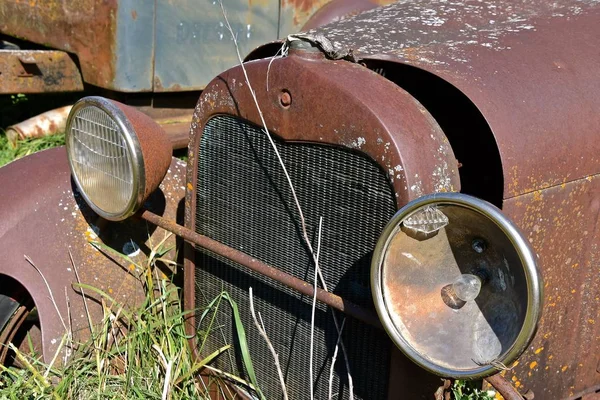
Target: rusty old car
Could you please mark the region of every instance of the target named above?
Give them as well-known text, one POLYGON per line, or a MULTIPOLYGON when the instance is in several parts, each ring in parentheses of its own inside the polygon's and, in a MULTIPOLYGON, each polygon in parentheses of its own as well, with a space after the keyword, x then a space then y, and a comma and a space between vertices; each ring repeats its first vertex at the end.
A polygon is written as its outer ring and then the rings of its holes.
MULTIPOLYGON (((49 296, 68 294, 74 330, 85 337, 87 326, 80 292, 74 287, 73 261, 79 266, 80 280, 134 303, 141 289, 129 273, 89 244, 90 236, 125 254, 147 251, 146 239, 170 231, 184 242, 182 287, 186 310, 200 310, 225 289, 239 306, 244 324, 252 327, 247 294, 250 286, 282 365, 290 399, 310 398, 307 389, 313 383, 316 398, 327 398, 328 370, 342 399, 432 398, 443 378, 486 380, 507 399, 600 399, 600 47, 600 3, 596 0, 459 0, 399 1, 256 48, 241 63, 215 75, 199 97, 190 123, 187 163, 171 158, 171 144, 160 126, 136 109, 113 100, 94 96, 81 99, 70 112, 66 148, 47 150, 0 168, 0 244, 2 248, 2 343, 16 340, 24 330, 35 336, 45 357, 53 355, 64 329, 57 316, 68 313, 65 301, 50 302, 49 296), (347 361, 331 365, 338 339, 347 361), (305 365, 312 345, 316 374, 308 376, 305 365), (39 325, 26 324, 35 305, 39 325), (318 300, 312 321, 312 296, 318 300)), ((257 331, 247 329, 248 347, 261 366, 256 374, 267 399, 282 397, 269 350, 257 331)), ((203 350, 209 353, 236 338, 231 314, 225 310, 218 315, 221 334, 211 338, 203 350)), ((228 357, 215 360, 220 371, 245 375, 234 348, 228 357)), ((204 327, 197 311, 187 322, 190 334, 204 327)), ((95 303, 89 313, 101 319, 101 307, 95 303)))

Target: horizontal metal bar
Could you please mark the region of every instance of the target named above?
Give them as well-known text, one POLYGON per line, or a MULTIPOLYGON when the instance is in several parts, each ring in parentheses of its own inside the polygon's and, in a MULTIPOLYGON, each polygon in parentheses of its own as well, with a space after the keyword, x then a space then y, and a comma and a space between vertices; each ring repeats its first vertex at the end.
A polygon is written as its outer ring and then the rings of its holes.
MULTIPOLYGON (((261 274, 277 281, 305 295, 313 296, 314 287, 307 282, 297 278, 278 269, 264 263, 240 251, 225 245, 206 236, 197 233, 187 228, 144 209, 139 214, 141 218, 181 237, 187 241, 197 245, 261 274)), ((383 329, 380 321, 374 312, 346 300, 339 296, 317 287, 317 300, 331 307, 370 325, 383 329)))

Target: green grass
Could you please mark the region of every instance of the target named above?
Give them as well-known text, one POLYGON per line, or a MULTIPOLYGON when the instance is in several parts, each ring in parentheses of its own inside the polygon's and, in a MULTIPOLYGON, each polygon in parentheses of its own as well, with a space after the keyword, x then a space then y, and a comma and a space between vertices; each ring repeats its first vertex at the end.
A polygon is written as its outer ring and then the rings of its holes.
POLYGON ((14 160, 38 151, 62 145, 64 144, 64 134, 50 136, 20 141, 18 142, 16 147, 11 146, 5 135, 4 130, 9 126, 24 120, 38 114, 71 102, 74 94, 65 94, 49 97, 46 95, 38 95, 26 96, 22 94, 17 95, 4 95, 0 96, 0 167, 14 160))
POLYGON ((496 395, 495 391, 487 391, 478 389, 476 383, 472 381, 466 381, 456 380, 451 387, 452 399, 457 400, 494 400, 496 395))
POLYGON ((0 131, 0 167, 16 159, 18 159, 38 151, 50 148, 60 146, 65 144, 65 134, 60 134, 19 141, 18 140, 16 148, 12 146, 2 131, 0 131))

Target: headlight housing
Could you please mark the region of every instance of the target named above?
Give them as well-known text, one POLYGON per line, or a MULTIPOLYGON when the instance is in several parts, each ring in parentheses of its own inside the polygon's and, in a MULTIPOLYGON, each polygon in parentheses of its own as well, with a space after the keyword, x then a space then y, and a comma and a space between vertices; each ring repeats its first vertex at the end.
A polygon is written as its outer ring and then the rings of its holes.
POLYGON ((149 117, 135 109, 118 102, 99 97, 86 97, 77 102, 73 107, 68 118, 66 130, 66 143, 69 161, 73 178, 83 197, 93 210, 107 220, 123 220, 137 211, 150 193, 156 189, 165 175, 170 163, 172 149, 169 141, 161 127, 149 117))
POLYGON ((440 376, 467 379, 482 378, 493 374, 504 365, 508 366, 522 353, 534 335, 540 315, 542 295, 542 287, 534 253, 516 227, 493 205, 467 195, 456 193, 440 193, 419 198, 399 210, 385 229, 376 247, 372 263, 371 282, 376 309, 386 331, 395 344, 418 365, 440 376))

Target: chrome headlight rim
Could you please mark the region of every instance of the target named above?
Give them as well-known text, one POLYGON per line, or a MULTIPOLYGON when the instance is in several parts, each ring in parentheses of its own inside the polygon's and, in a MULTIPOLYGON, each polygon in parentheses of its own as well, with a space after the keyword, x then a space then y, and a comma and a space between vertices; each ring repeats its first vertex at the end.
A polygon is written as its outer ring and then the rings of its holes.
POLYGON ((113 221, 121 221, 133 215, 139 208, 144 200, 145 186, 145 172, 143 154, 139 140, 131 123, 123 111, 113 102, 105 98, 97 96, 89 96, 81 99, 73 106, 67 120, 66 131, 66 147, 71 174, 76 185, 81 195, 93 211, 103 218, 113 221), (79 111, 88 107, 94 107, 99 109, 106 113, 116 124, 122 137, 125 141, 133 178, 132 186, 132 194, 127 204, 122 211, 114 213, 107 212, 98 207, 89 197, 75 172, 72 157, 72 139, 71 130, 74 118, 78 115, 79 111))
POLYGON ((436 193, 421 197, 410 202, 399 210, 384 229, 376 246, 373 255, 371 269, 371 284, 373 298, 376 310, 384 329, 393 342, 408 358, 427 371, 442 377, 460 379, 480 379, 490 376, 499 372, 498 368, 492 365, 487 365, 467 370, 452 369, 438 365, 425 357, 410 345, 396 327, 391 316, 384 297, 382 266, 390 243, 401 224, 411 214, 425 206, 434 204, 460 206, 465 207, 481 214, 492 220, 510 240, 514 246, 521 261, 526 279, 527 293, 527 309, 524 322, 518 335, 514 342, 498 361, 503 364, 509 366, 521 355, 534 337, 541 314, 543 293, 543 287, 537 267, 537 258, 518 229, 498 208, 483 200, 467 195, 459 193, 436 193))

